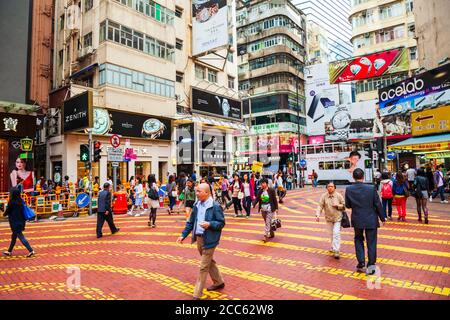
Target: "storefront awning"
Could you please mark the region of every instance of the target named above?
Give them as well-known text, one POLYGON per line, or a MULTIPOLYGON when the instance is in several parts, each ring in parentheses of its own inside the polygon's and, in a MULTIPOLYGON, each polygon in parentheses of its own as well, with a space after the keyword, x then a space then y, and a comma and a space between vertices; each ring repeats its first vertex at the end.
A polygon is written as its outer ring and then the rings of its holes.
POLYGON ((89 71, 95 67, 98 66, 98 63, 93 63, 95 64, 92 64, 74 73, 69 77, 72 78, 73 78, 78 76, 89 71))
POLYGON ((186 121, 199 123, 216 126, 222 127, 227 129, 240 130, 250 130, 245 124, 232 121, 228 121, 224 119, 217 118, 201 115, 179 114, 177 114, 174 118, 179 121, 186 121))
POLYGON ((389 150, 400 150, 423 151, 429 151, 450 150, 450 134, 442 134, 442 135, 419 137, 410 138, 395 144, 388 147, 389 150))

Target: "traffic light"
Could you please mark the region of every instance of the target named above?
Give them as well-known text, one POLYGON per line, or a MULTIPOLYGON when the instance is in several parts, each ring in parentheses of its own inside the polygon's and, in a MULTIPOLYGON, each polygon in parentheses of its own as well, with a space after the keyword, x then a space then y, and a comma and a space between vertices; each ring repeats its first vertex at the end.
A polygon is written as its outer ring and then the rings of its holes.
POLYGON ((89 145, 87 144, 81 144, 80 147, 80 161, 84 162, 88 162, 90 157, 89 156, 90 152, 89 151, 89 145))
POLYGON ((94 141, 94 157, 93 161, 96 162, 98 162, 101 158, 101 154, 100 156, 102 145, 100 141, 94 141))

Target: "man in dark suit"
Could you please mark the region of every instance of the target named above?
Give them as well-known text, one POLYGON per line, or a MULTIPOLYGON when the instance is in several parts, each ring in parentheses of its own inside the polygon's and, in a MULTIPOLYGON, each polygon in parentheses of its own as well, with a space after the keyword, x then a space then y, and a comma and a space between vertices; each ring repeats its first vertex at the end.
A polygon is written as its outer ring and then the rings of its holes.
POLYGON ((197 247, 201 257, 201 262, 199 275, 195 287, 193 296, 194 300, 200 300, 203 294, 203 290, 208 273, 211 277, 213 281, 213 285, 207 288, 208 291, 213 291, 221 289, 225 286, 224 281, 213 257, 215 249, 219 243, 221 231, 225 225, 225 221, 223 211, 220 205, 213 200, 209 184, 203 183, 196 188, 196 192, 198 201, 195 204, 192 212, 184 230, 181 235, 176 241, 181 244, 185 238, 192 232, 192 243, 197 242, 197 247))
POLYGON ((97 238, 102 238, 102 228, 104 224, 105 220, 106 220, 109 226, 112 233, 113 234, 117 233, 120 229, 116 227, 114 223, 113 218, 111 207, 111 194, 109 191, 110 186, 109 183, 104 183, 103 190, 99 193, 98 198, 97 222, 97 228, 96 230, 97 234, 97 238))
POLYGON ((377 230, 380 226, 378 219, 382 221, 384 226, 385 219, 382 210, 381 202, 376 189, 373 185, 364 184, 364 173, 362 169, 358 168, 353 171, 353 177, 356 182, 351 186, 347 187, 345 194, 345 206, 352 210, 351 217, 351 221, 355 234, 354 238, 356 255, 358 262, 357 271, 362 273, 365 266, 364 234, 365 232, 368 254, 368 262, 367 267, 368 273, 373 274, 375 271, 374 267, 376 262, 377 230))

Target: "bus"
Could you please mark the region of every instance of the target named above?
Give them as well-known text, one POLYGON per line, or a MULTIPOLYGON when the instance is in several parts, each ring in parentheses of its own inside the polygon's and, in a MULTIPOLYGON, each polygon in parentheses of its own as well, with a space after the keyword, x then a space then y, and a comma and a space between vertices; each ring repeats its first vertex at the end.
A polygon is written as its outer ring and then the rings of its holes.
POLYGON ((365 183, 373 183, 372 160, 368 152, 364 150, 370 145, 362 143, 356 143, 348 144, 345 142, 334 142, 332 143, 326 143, 302 146, 302 152, 303 156, 306 161, 306 168, 302 169, 308 174, 305 177, 306 183, 312 184, 312 171, 314 170, 318 176, 318 182, 326 183, 329 181, 333 181, 338 184, 347 184, 355 181, 352 176, 354 169, 359 168, 363 169, 365 176, 365 183))

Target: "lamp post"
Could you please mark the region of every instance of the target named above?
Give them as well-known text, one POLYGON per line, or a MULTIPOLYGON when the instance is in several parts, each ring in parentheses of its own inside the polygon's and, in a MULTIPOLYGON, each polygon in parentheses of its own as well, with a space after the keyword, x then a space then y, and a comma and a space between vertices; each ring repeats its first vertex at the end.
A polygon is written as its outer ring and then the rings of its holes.
MULTIPOLYGON (((296 169, 298 164, 299 172, 298 182, 299 188, 303 188, 303 170, 302 170, 302 174, 300 178, 300 170, 301 150, 301 141, 300 120, 300 116, 299 95, 299 70, 300 72, 299 68, 297 71, 296 84, 296 98, 297 118, 297 125, 298 145, 298 151, 297 149, 298 160, 295 166, 295 170, 296 169)), ((297 68, 300 64, 298 60, 294 60, 294 64, 297 68)))

